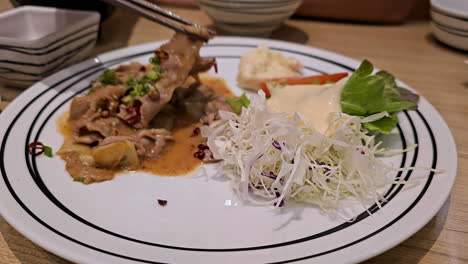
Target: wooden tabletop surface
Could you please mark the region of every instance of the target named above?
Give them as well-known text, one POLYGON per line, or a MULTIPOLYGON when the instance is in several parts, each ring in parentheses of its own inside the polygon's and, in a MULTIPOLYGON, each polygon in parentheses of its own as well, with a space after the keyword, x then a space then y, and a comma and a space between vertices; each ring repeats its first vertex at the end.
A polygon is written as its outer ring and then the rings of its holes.
MULTIPOLYGON (((360 60, 367 58, 380 68, 386 69, 415 89, 432 103, 446 120, 454 135, 458 151, 458 174, 452 193, 440 211, 427 225, 414 235, 396 247, 365 262, 366 263, 468 263, 468 137, 466 137, 468 129, 468 65, 463 62, 468 59, 468 53, 452 49, 437 42, 432 35, 428 21, 409 21, 401 25, 372 25, 292 19, 273 34, 272 38, 294 42, 329 50, 360 60)), ((102 36, 93 52, 96 54, 114 49, 169 38, 173 35, 171 31, 148 21, 118 10, 103 26, 102 36)), ((0 216, 0 263, 71 263, 48 252, 31 242, 12 228, 4 219, 0 216)), ((211 24, 210 19, 198 9, 166 7, 182 16, 201 24, 211 24)), ((0 106, 2 110, 23 91, 0 85, 0 95, 2 99, 0 106)), ((8 0, 0 0, 0 12, 12 8, 8 0)))

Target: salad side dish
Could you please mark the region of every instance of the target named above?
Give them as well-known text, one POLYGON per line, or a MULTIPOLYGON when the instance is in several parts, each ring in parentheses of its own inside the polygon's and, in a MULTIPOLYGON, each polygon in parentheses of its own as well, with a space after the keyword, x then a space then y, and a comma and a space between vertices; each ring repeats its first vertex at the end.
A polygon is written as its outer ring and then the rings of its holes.
MULTIPOLYGON (((335 210, 343 199, 353 198, 363 203, 383 201, 379 189, 395 182, 390 172, 398 170, 383 163, 378 156, 390 153, 380 147, 381 143, 376 141, 376 134, 389 134, 397 123, 397 112, 417 109, 418 96, 396 84, 394 77, 385 71, 375 73, 371 63, 365 59, 354 73, 335 73, 327 75, 301 76, 302 64, 297 60, 272 51, 264 45, 245 54, 240 62, 237 80, 240 87, 253 91, 234 97, 223 80, 199 75, 217 64, 213 58, 203 58, 198 54, 203 42, 177 33, 171 40, 157 49, 147 66, 135 62, 105 71, 92 85, 88 94, 74 99, 68 112, 58 121, 66 140, 58 153, 66 163, 66 169, 74 179, 87 184, 112 179, 116 173, 123 171, 144 170, 160 175, 183 175, 194 169, 203 162, 219 162, 219 174, 229 178, 238 194, 245 200, 258 205, 283 206, 289 199, 316 205, 325 210, 335 210)), ((400 152, 412 150, 412 146, 400 152)))
POLYGON ((353 198, 365 204, 382 201, 383 197, 377 190, 395 182, 390 172, 397 170, 379 160, 378 155, 385 154, 385 150, 379 148, 380 143, 376 141, 373 131, 388 134, 397 123, 396 113, 406 109, 416 109, 418 96, 402 88, 397 87, 393 76, 383 71, 373 74, 373 65, 364 60, 360 66, 348 79, 347 74, 327 75, 268 81, 257 95, 252 95, 247 105, 241 110, 239 115, 229 112, 220 112, 221 120, 202 128, 202 135, 207 137, 209 147, 215 158, 222 160, 221 172, 229 178, 242 198, 255 204, 281 206, 289 199, 314 204, 325 210, 335 210, 343 199, 353 198))

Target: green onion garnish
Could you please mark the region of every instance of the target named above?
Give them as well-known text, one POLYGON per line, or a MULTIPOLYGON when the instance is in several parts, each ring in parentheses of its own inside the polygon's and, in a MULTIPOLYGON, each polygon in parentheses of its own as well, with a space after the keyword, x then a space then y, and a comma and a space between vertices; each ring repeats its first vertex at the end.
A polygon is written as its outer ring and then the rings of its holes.
POLYGON ((128 103, 136 97, 139 96, 144 96, 148 91, 152 89, 156 89, 154 83, 158 81, 162 77, 162 73, 159 67, 160 62, 158 57, 151 57, 150 61, 154 66, 152 70, 148 71, 140 80, 136 80, 132 75, 129 79, 125 84, 125 86, 132 89, 127 95, 120 100, 124 103, 128 103))
POLYGON ((105 84, 116 84, 116 75, 114 71, 109 69, 104 72, 99 79, 99 81, 105 84))
POLYGON ((52 148, 48 146, 44 146, 44 154, 48 157, 53 157, 53 153, 52 148))

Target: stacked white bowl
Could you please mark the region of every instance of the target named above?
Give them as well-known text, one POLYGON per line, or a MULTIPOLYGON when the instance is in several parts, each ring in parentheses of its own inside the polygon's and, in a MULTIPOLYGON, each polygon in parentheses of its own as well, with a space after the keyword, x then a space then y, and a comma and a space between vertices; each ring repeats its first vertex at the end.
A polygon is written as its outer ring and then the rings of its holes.
POLYGON ((445 44, 459 49, 468 50, 468 0, 431 0, 431 15, 432 19, 431 26, 435 37, 445 44))
POLYGON ((100 17, 99 13, 92 11, 78 11, 45 7, 24 6, 0 13, 0 83, 18 87, 25 88, 72 63, 79 61, 86 57, 94 47, 98 36, 99 23, 100 17))
POLYGON ((268 36, 293 14, 300 5, 302 0, 197 0, 201 8, 214 22, 216 27, 228 34, 264 37, 268 36))

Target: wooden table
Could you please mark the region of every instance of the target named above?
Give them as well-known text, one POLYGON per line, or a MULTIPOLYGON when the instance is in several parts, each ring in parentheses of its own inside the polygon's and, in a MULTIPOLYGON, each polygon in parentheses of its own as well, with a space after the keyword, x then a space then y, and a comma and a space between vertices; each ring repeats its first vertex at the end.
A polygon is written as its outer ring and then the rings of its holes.
MULTIPOLYGON (((463 61, 468 59, 468 53, 454 50, 442 45, 433 38, 428 21, 411 21, 401 25, 369 25, 294 19, 286 22, 286 25, 275 32, 272 38, 294 42, 330 50, 360 60, 366 58, 372 61, 377 67, 385 69, 393 73, 429 100, 445 118, 455 137, 458 150, 458 173, 456 183, 450 197, 438 214, 422 229, 400 245, 370 260, 365 263, 468 263, 468 137, 465 137, 468 130, 468 66, 463 61)), ((119 11, 103 25, 102 37, 93 53, 96 54, 117 48, 170 38, 173 32, 145 20, 119 11)), ((37 246, 16 231, 0 216, 0 263, 71 263, 52 254, 37 246)), ((202 24, 211 24, 209 18, 199 10, 184 8, 168 8, 185 17, 202 24)), ((0 94, 2 98, 0 109, 4 109, 22 91, 0 85, 0 94)), ((0 0, 0 11, 12 8, 8 0, 0 0)))

